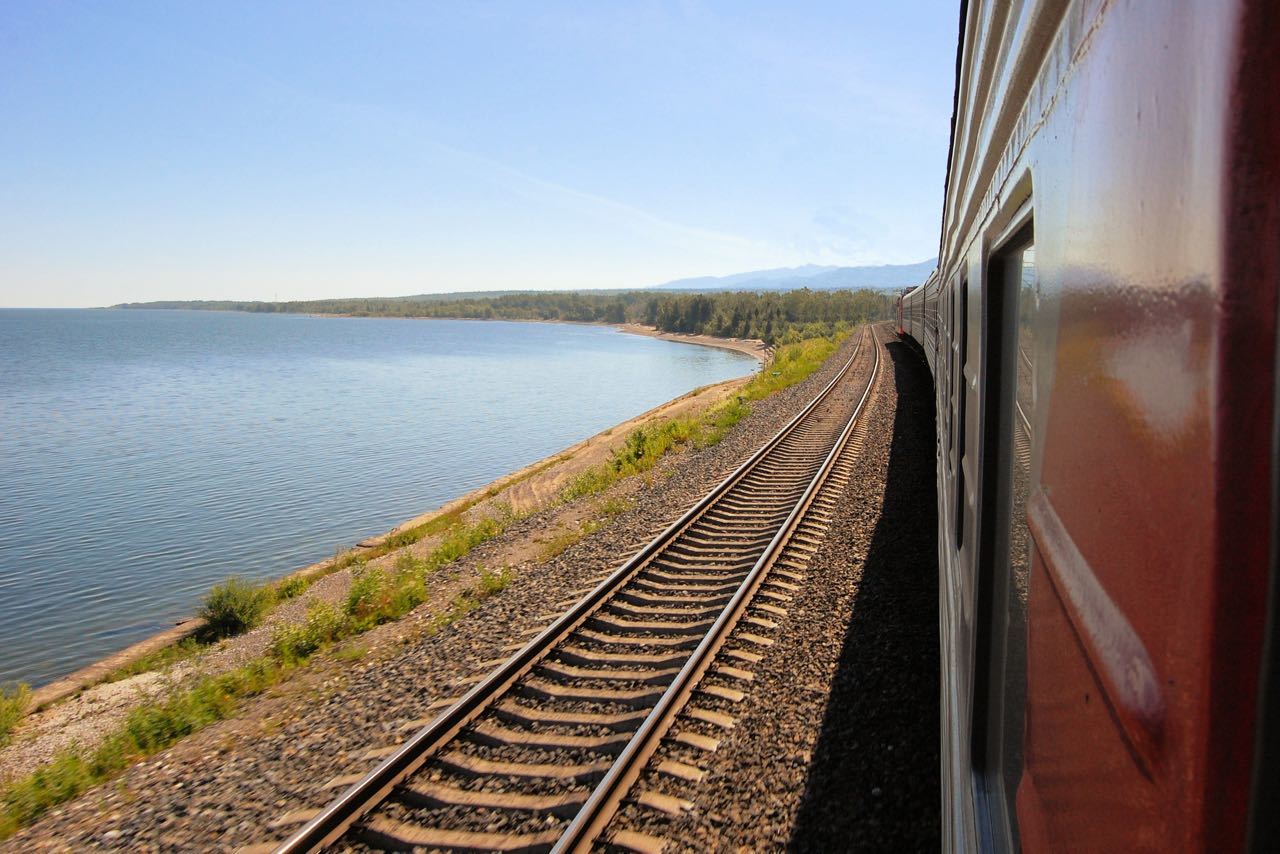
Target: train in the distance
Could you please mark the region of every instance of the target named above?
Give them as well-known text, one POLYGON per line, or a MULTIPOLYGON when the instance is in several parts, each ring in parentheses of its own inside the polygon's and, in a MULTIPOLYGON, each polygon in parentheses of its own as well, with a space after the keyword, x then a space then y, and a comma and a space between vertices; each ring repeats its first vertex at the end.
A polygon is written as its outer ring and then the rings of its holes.
POLYGON ((938 268, 926 283, 899 298, 899 332, 917 341, 934 374, 937 407, 944 843, 952 850, 1105 851, 1280 851, 1280 599, 1277 592, 1277 294, 1280 289, 1280 4, 1272 0, 1030 0, 962 5, 955 99, 938 268))

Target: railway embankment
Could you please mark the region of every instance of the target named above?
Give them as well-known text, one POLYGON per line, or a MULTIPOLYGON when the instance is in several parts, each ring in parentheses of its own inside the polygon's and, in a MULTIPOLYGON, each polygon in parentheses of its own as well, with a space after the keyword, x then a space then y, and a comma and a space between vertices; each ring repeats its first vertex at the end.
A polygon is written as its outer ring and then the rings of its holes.
MULTIPOLYGON (((550 505, 573 479, 610 458, 632 431, 663 420, 692 418, 726 400, 751 378, 746 376, 693 390, 461 496, 429 512, 413 517, 380 536, 363 539, 345 557, 375 556, 393 543, 458 516, 477 519, 532 512, 550 505)), ((119 694, 156 690, 157 679, 143 679, 129 686, 99 687, 118 680, 120 674, 154 669, 147 662, 164 660, 169 648, 200 632, 204 622, 197 615, 35 690, 27 705, 28 713, 38 712, 92 688, 99 689, 87 699, 94 713, 106 713, 122 704, 119 694)), ((666 333, 636 324, 617 325, 620 331, 684 343, 721 348, 753 356, 763 365, 769 362, 775 349, 755 339, 722 339, 709 336, 666 333)), ((57 746, 88 734, 83 725, 84 714, 74 716, 82 725, 67 729, 69 709, 27 725, 63 735, 51 741, 57 746)), ((322 576, 334 570, 335 559, 326 559, 294 571, 288 578, 302 580, 322 576)), ((0 751, 0 782, 11 775, 14 764, 0 751)), ((426 536, 416 546, 419 553, 440 542, 441 536, 426 536)), ((286 620, 297 616, 296 609, 281 611, 277 618, 286 620)))
POLYGON ((804 578, 753 665, 746 699, 736 704, 733 729, 716 731, 717 749, 699 754, 702 778, 689 782, 653 771, 655 765, 689 747, 658 753, 637 786, 655 789, 688 805, 674 816, 630 806, 617 815, 609 831, 630 830, 668 841, 668 850, 935 851, 940 847, 937 556, 932 382, 921 357, 894 340, 887 347, 886 372, 871 402, 865 438, 822 540, 808 560, 804 578))
MULTIPOLYGON (((486 499, 509 514, 499 535, 484 540, 462 558, 431 577, 425 601, 405 617, 339 643, 288 679, 247 701, 239 712, 129 769, 113 783, 89 792, 76 803, 57 807, 43 822, 13 839, 79 839, 92 844, 128 847, 138 844, 195 844, 221 837, 246 843, 260 828, 268 804, 315 801, 315 788, 369 764, 362 751, 386 741, 387 729, 420 720, 424 708, 452 696, 496 658, 522 628, 537 627, 571 595, 633 552, 778 428, 834 371, 832 359, 806 381, 753 403, 752 412, 714 445, 665 458, 645 473, 540 509, 516 509, 520 488, 535 507, 540 493, 535 484, 554 467, 519 472, 486 499)), ((11 773, 27 771, 72 741, 86 748, 109 732, 138 700, 162 695, 216 660, 229 668, 251 661, 274 643, 280 620, 305 618, 317 603, 342 606, 355 575, 373 568, 391 569, 407 555, 418 560, 440 544, 430 536, 416 542, 318 579, 303 596, 280 607, 266 625, 218 648, 213 655, 104 685, 49 710, 47 731, 63 735, 35 750, 22 731, 9 752, 11 773)), ((654 414, 679 419, 733 393, 729 387, 703 391, 703 398, 654 414)), ((609 457, 632 425, 625 425, 590 449, 595 456, 573 457, 588 468, 609 457)), ((563 485, 582 474, 559 471, 540 494, 563 494, 563 485)))

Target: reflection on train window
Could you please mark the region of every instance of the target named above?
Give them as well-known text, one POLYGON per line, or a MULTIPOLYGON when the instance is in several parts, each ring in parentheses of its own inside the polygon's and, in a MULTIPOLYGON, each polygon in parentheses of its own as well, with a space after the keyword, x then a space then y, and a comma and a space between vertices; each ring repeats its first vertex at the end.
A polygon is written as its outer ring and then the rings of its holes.
POLYGON ((954 474, 954 424, 953 409, 950 405, 950 389, 954 388, 955 364, 955 337, 956 333, 955 306, 956 284, 953 280, 947 288, 946 329, 946 344, 945 375, 942 379, 943 388, 948 389, 948 399, 938 414, 945 422, 944 429, 938 432, 946 435, 946 443, 943 456, 948 477, 954 474))
POLYGON ((984 577, 988 607, 986 731, 980 743, 983 754, 980 758, 996 837, 1006 833, 1010 849, 1018 849, 1016 794, 1022 777, 1026 672, 1027 612, 1031 541, 1025 520, 1032 474, 1033 426, 1035 422, 1034 323, 1039 302, 1034 249, 1029 226, 993 259, 990 267, 992 292, 998 294, 998 313, 991 326, 1000 380, 995 386, 999 449, 992 493, 996 502, 993 520, 1000 530, 991 530, 989 558, 985 558, 984 577))
POLYGON ((966 481, 964 467, 964 457, 966 445, 967 380, 966 376, 968 319, 967 310, 967 297, 968 283, 966 278, 960 282, 959 289, 956 337, 958 344, 957 370, 953 386, 956 434, 954 448, 956 460, 956 477, 955 536, 957 552, 963 547, 964 531, 966 492, 966 481))

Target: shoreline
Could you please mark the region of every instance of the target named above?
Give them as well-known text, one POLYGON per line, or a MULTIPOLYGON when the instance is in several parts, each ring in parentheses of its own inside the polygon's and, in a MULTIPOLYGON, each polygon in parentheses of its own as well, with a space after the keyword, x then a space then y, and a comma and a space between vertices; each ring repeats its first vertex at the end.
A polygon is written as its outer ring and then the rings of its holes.
POLYGON ((656 338, 673 342, 705 346, 733 351, 749 355, 757 359, 761 365, 766 365, 772 357, 773 348, 758 339, 724 338, 700 334, 695 335, 680 333, 663 332, 654 327, 630 323, 606 324, 625 333, 656 338))
MULTIPOLYGON (((511 654, 512 642, 545 630, 546 624, 682 514, 787 424, 835 374, 855 346, 847 338, 835 350, 805 351, 773 393, 751 398, 751 411, 711 443, 664 456, 651 470, 518 520, 432 577, 426 601, 404 616, 332 644, 265 687, 231 699, 232 707, 188 733, 184 727, 151 748, 143 746, 126 768, 74 777, 37 803, 44 816, 16 815, 5 844, 21 847, 206 847, 215 838, 227 849, 264 849, 290 827, 269 826, 286 808, 298 811, 327 803, 348 775, 364 776, 391 744, 400 742, 440 705, 454 700, 511 654), (500 567, 501 580, 494 590, 493 572, 500 567)), ((188 697, 185 686, 208 686, 224 671, 267 660, 277 627, 303 619, 317 602, 341 610, 357 572, 344 570, 318 581, 262 625, 230 641, 230 647, 117 682, 106 683, 35 715, 15 729, 13 743, 0 754, 0 779, 26 781, 67 754, 91 759, 123 732, 134 709, 167 710, 170 698, 188 697)), ((367 565, 388 572, 406 555, 389 553, 367 565)), ((183 707, 175 709, 180 724, 187 716, 183 707)))
MULTIPOLYGON (((268 312, 274 314, 322 319, 331 318, 417 321, 433 321, 440 320, 487 323, 491 322, 557 324, 612 328, 624 333, 680 343, 724 349, 752 356, 763 366, 771 359, 774 348, 759 339, 725 338, 710 335, 664 332, 654 327, 636 323, 614 323, 557 319, 385 316, 304 312, 268 312)), ((225 313, 256 314, 260 313, 231 309, 144 309, 150 311, 216 311, 225 313)), ((141 310, 106 306, 100 310, 141 310)))
MULTIPOLYGON (((652 420, 690 409, 713 405, 754 376, 755 372, 706 386, 698 387, 441 504, 436 508, 411 517, 383 533, 361 539, 343 555, 372 551, 395 535, 453 513, 462 513, 505 494, 524 487, 511 503, 517 509, 549 498, 571 475, 599 461, 632 430, 652 420), (536 484, 539 475, 547 475, 550 486, 536 484)), ((195 634, 204 625, 200 617, 192 616, 34 689, 24 715, 36 713, 102 682, 107 675, 195 634)), ((612 327, 623 333, 658 338, 669 341, 730 350, 754 357, 761 366, 767 365, 773 350, 761 341, 752 339, 720 339, 663 332, 636 324, 579 324, 612 327)), ((308 578, 323 576, 341 556, 332 556, 260 582, 268 585, 293 577, 308 578)), ((513 322, 579 323, 574 321, 508 321, 513 322)), ((313 315, 320 317, 335 317, 341 315, 313 315)), ((437 318, 403 318, 408 320, 437 318)))
POLYGON ((424 317, 386 317, 362 315, 309 313, 301 316, 317 318, 333 318, 429 321, 441 320, 486 323, 529 323, 588 326, 614 329, 622 333, 699 346, 704 346, 731 351, 751 356, 763 366, 772 358, 773 348, 759 339, 723 338, 710 335, 664 332, 654 327, 636 323, 610 323, 554 319, 476 318, 424 317))

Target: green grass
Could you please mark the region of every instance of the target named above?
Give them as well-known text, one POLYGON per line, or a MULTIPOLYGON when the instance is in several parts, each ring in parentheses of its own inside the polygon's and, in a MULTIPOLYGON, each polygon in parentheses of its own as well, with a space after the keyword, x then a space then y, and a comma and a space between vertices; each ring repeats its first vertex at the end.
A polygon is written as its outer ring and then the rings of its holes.
POLYGON ((623 446, 615 450, 610 460, 581 472, 562 491, 560 497, 566 501, 600 493, 619 480, 649 471, 666 453, 687 446, 706 447, 716 444, 739 422, 751 412, 751 403, 808 378, 836 350, 848 333, 843 331, 829 337, 810 338, 778 347, 770 363, 750 380, 734 397, 699 415, 663 419, 642 426, 629 434, 623 446))
POLYGON ((257 585, 235 575, 211 588, 205 597, 198 615, 206 624, 193 635, 150 653, 107 674, 102 681, 114 682, 190 659, 219 640, 241 634, 257 626, 274 605, 298 596, 310 586, 311 578, 294 575, 273 584, 257 585))
POLYGON ((610 519, 615 518, 631 508, 635 504, 633 500, 623 497, 611 497, 602 500, 596 505, 596 509, 600 517, 604 519, 610 519))
MULTIPOLYGON (((144 703, 131 711, 124 724, 91 753, 68 747, 39 769, 0 788, 0 840, 52 809, 119 773, 133 762, 165 748, 193 732, 233 714, 241 701, 284 679, 292 669, 333 644, 402 615, 426 599, 426 577, 502 531, 506 518, 466 523, 455 513, 414 529, 421 535, 444 533, 443 540, 422 559, 402 554, 393 569, 367 569, 357 574, 341 610, 320 601, 312 604, 303 623, 279 626, 273 633, 270 654, 229 673, 205 677, 159 701, 144 703)), ((238 633, 259 624, 267 609, 275 602, 299 595, 311 582, 297 577, 261 587, 235 577, 214 587, 207 596, 201 614, 211 626, 202 638, 188 638, 112 673, 111 677, 122 678, 192 656, 212 640, 238 633)), ((508 568, 495 573, 484 569, 474 587, 460 594, 427 627, 434 632, 476 608, 482 600, 506 587, 514 575, 508 568)), ((25 711, 30 692, 23 686, 0 694, 0 745, 25 711)), ((362 657, 368 650, 357 645, 334 655, 347 661, 362 657)), ((363 563, 367 552, 353 556, 348 566, 363 563)))
POLYGON ((273 587, 274 598, 278 601, 284 601, 295 598, 309 588, 312 578, 299 575, 291 575, 277 582, 273 587))
MULTIPOLYGON (((449 514, 413 530, 423 535, 444 533, 442 541, 421 560, 405 553, 397 561, 394 573, 381 570, 361 571, 368 553, 352 553, 340 559, 345 567, 355 566, 357 571, 350 596, 343 617, 352 621, 352 627, 343 626, 336 636, 345 637, 398 618, 426 599, 425 576, 467 554, 471 549, 500 533, 509 519, 519 518, 508 508, 504 513, 500 507, 500 519, 485 518, 473 523, 464 522, 458 514, 449 514)), ((273 605, 296 597, 308 588, 315 578, 293 575, 272 585, 256 585, 235 576, 209 590, 200 614, 207 624, 195 636, 155 652, 111 672, 103 681, 116 681, 188 659, 211 644, 258 626, 273 605)), ((311 638, 324 633, 316 622, 309 628, 297 626, 297 632, 283 639, 280 660, 301 661, 332 638, 313 646, 311 638)))
POLYGON ((571 501, 577 498, 600 493, 617 481, 619 477, 610 465, 606 464, 592 466, 573 478, 561 493, 561 498, 566 501, 571 501))
POLYGON ((604 463, 589 468, 570 481, 560 495, 565 501, 599 493, 618 480, 648 471, 666 454, 675 448, 696 442, 702 436, 702 420, 697 417, 666 418, 641 426, 628 434, 622 447, 615 449, 610 459, 604 463))
POLYGON ((312 655, 353 632, 352 624, 346 615, 324 602, 313 602, 308 609, 307 615, 302 623, 290 623, 277 626, 272 633, 271 653, 281 664, 296 665, 304 662, 312 655))
POLYGON ((833 354, 848 334, 848 331, 829 337, 813 338, 781 346, 775 352, 773 360, 744 387, 738 396, 746 401, 757 400, 802 381, 815 371, 829 357, 833 354))
POLYGON ((456 527, 465 525, 463 515, 484 498, 480 497, 414 527, 393 534, 380 544, 367 548, 344 550, 339 550, 330 563, 324 570, 324 574, 329 574, 352 566, 361 562, 367 562, 418 542, 425 538, 446 532, 456 527))
POLYGON ((203 678, 191 686, 177 690, 162 700, 146 703, 132 710, 122 725, 105 739, 95 751, 84 752, 74 747, 61 750, 52 761, 33 772, 0 788, 0 839, 5 838, 54 807, 74 798, 89 788, 114 776, 134 761, 159 751, 197 730, 233 714, 243 699, 259 693, 282 678, 280 667, 263 658, 226 674, 203 678))
POLYGON ((483 599, 502 591, 515 579, 515 572, 508 566, 496 571, 492 571, 482 567, 480 571, 480 577, 474 588, 477 597, 483 599))
POLYGON ((478 582, 470 589, 462 591, 453 598, 447 608, 434 616, 427 626, 427 632, 432 635, 437 633, 480 606, 482 601, 506 588, 515 577, 514 571, 508 566, 499 571, 493 572, 482 568, 478 582))
POLYGON ((0 747, 8 744, 12 730, 22 718, 30 701, 31 693, 29 686, 20 683, 12 686, 0 686, 0 747))
MULTIPOLYGON (((496 519, 486 518, 473 523, 456 522, 446 533, 439 544, 423 558, 403 552, 391 569, 368 567, 362 562, 356 566, 351 587, 341 609, 318 603, 312 605, 304 623, 278 626, 273 635, 272 654, 284 664, 301 664, 317 652, 347 638, 361 634, 381 624, 398 619, 426 600, 428 576, 468 553, 473 548, 500 533, 504 523, 496 519)), ((472 602, 505 588, 510 576, 507 570, 495 574, 483 569, 475 589, 464 594, 472 602)), ((466 603, 454 603, 449 610, 459 616, 471 608, 454 607, 466 603)))
POLYGON ((191 658, 208 647, 208 644, 202 642, 195 637, 187 637, 169 646, 164 647, 111 671, 102 681, 107 682, 114 682, 174 664, 191 658))
POLYGON ((443 539, 424 559, 426 571, 433 571, 465 555, 477 546, 501 533, 504 527, 504 521, 492 518, 485 518, 473 523, 459 523, 448 529, 443 539))
MULTIPOLYGON (((331 572, 374 559, 438 534, 445 534, 446 543, 456 548, 459 542, 475 538, 473 545, 497 534, 506 523, 516 516, 508 507, 506 513, 499 512, 499 519, 484 519, 474 523, 466 523, 463 517, 465 513, 489 495, 474 498, 466 504, 417 526, 394 534, 378 545, 370 548, 338 554, 327 571, 331 572)), ((530 477, 538 472, 534 471, 524 476, 530 477)))
POLYGON ((362 659, 369 652, 368 647, 358 644, 352 644, 339 649, 333 653, 333 658, 339 661, 348 662, 362 659))
POLYGON ((379 624, 399 618, 427 599, 427 592, 424 571, 410 555, 403 555, 393 570, 366 569, 354 578, 344 608, 347 618, 351 621, 353 633, 363 632, 379 624))
POLYGON ((191 658, 223 638, 240 634, 260 624, 264 616, 274 605, 301 595, 311 584, 311 578, 295 575, 269 585, 255 585, 235 576, 216 585, 207 593, 199 615, 208 623, 193 635, 143 656, 108 673, 101 681, 114 682, 166 667, 191 658))
POLYGON ((576 526, 558 531, 550 539, 543 543, 539 551, 539 562, 545 562, 558 556, 590 534, 599 529, 603 522, 596 520, 584 520, 576 526))

